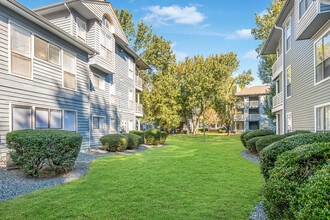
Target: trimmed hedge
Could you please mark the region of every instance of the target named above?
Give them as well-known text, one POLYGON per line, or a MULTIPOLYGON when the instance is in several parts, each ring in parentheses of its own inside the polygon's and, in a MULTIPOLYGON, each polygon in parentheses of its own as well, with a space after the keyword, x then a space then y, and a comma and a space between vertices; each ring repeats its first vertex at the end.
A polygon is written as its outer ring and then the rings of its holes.
POLYGON ((285 152, 279 156, 274 168, 270 173, 270 177, 266 183, 264 189, 265 205, 265 209, 270 219, 294 219, 294 215, 290 206, 290 202, 296 197, 298 188, 310 178, 316 171, 321 169, 327 162, 330 158, 330 143, 315 143, 313 144, 300 146, 290 151, 285 152))
POLYGON ((136 135, 139 135, 141 137, 140 142, 139 144, 143 144, 144 142, 144 132, 139 130, 133 130, 128 132, 136 135))
POLYGON ((131 133, 126 134, 123 136, 126 136, 128 139, 127 149, 136 149, 142 141, 140 140, 142 140, 141 136, 131 133))
POLYGON ((245 134, 246 133, 242 133, 244 134, 242 138, 243 140, 243 144, 246 148, 247 141, 255 137, 257 137, 271 135, 275 134, 274 131, 270 130, 253 130, 249 132, 245 134))
POLYGON ((123 151, 127 149, 128 143, 128 137, 122 134, 109 134, 104 136, 103 135, 100 139, 100 143, 101 141, 104 150, 114 152, 119 151, 123 151))
POLYGON ((76 159, 79 153, 82 140, 82 136, 75 132, 51 129, 28 129, 24 130, 18 130, 7 133, 6 138, 7 147, 14 150, 10 155, 14 163, 22 170, 25 175, 33 177, 40 177, 46 175, 49 177, 61 173, 69 171, 73 168, 76 159))
POLYGON ((269 145, 280 140, 290 136, 297 135, 295 134, 311 133, 311 131, 302 130, 298 130, 296 131, 291 132, 281 135, 269 135, 262 138, 256 142, 256 150, 258 153, 263 149, 269 145))
POLYGON ((259 140, 265 137, 268 137, 266 136, 257 136, 259 137, 255 137, 250 139, 246 142, 246 147, 249 151, 253 153, 257 153, 256 144, 259 140))
POLYGON ((146 144, 151 145, 156 145, 163 144, 165 143, 168 136, 169 135, 165 132, 161 131, 158 129, 149 129, 144 132, 145 142, 146 144))
POLYGON ((329 218, 330 214, 330 162, 325 165, 312 176, 308 180, 308 181, 300 186, 297 190, 296 195, 290 203, 290 211, 292 212, 296 219, 302 220, 309 219, 317 219, 321 220, 329 218))
POLYGON ((244 136, 248 134, 248 133, 252 131, 249 130, 247 131, 246 131, 240 135, 240 139, 244 147, 246 147, 246 143, 244 139, 244 136))
POLYGON ((270 170, 274 168, 275 161, 276 161, 278 156, 284 152, 291 150, 297 147, 298 146, 320 142, 330 142, 330 132, 325 132, 327 133, 315 133, 299 134, 285 138, 272 144, 271 144, 262 150, 261 150, 259 154, 260 158, 260 165, 261 171, 263 175, 266 180, 269 178, 269 174, 270 170))

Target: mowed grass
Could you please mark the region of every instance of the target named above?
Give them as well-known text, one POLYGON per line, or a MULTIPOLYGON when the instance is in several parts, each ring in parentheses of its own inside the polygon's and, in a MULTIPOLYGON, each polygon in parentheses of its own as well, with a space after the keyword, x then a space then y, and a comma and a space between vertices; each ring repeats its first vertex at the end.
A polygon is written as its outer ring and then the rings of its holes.
POLYGON ((168 138, 167 146, 155 148, 134 154, 111 156, 98 159, 91 164, 88 174, 78 180, 50 189, 36 191, 25 196, 4 202, 0 202, 0 219, 151 219, 248 219, 249 214, 260 200, 260 189, 263 182, 258 165, 242 157, 240 152, 244 149, 239 140, 239 136, 231 136, 207 135, 205 143, 201 135, 194 136, 190 135, 173 135, 168 138))

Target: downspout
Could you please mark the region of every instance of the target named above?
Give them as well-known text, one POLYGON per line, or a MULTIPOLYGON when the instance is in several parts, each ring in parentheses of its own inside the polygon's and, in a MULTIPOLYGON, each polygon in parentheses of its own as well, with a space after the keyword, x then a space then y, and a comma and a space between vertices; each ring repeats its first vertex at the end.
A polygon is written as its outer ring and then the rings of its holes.
POLYGON ((282 27, 278 27, 275 23, 275 29, 277 29, 281 31, 282 35, 282 42, 281 46, 282 50, 282 69, 283 67, 282 74, 282 81, 283 89, 282 87, 283 95, 283 122, 282 124, 283 128, 283 132, 284 134, 287 133, 287 124, 286 119, 287 121, 286 114, 286 106, 287 108, 286 97, 287 93, 286 89, 286 78, 287 78, 286 74, 285 55, 285 42, 286 44, 285 37, 285 33, 283 28, 282 27))

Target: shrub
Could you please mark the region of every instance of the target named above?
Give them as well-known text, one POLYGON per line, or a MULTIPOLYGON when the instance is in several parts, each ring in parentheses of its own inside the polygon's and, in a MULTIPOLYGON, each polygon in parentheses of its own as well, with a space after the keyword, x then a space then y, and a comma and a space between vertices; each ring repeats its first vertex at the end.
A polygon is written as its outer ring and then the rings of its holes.
POLYGON ((251 130, 247 130, 249 131, 246 131, 240 135, 240 139, 244 147, 246 147, 246 143, 244 139, 244 136, 250 132, 251 132, 251 130))
POLYGON ((164 144, 167 138, 168 134, 165 132, 158 129, 149 129, 144 132, 145 139, 145 143, 151 145, 153 145, 164 144))
POLYGON ((124 135, 120 134, 107 134, 109 135, 102 136, 100 139, 101 142, 104 150, 111 151, 111 152, 122 151, 126 150, 128 145, 128 137, 124 135))
POLYGON ((319 142, 330 142, 330 132, 325 132, 327 133, 315 133, 299 134, 285 138, 272 144, 271 144, 262 150, 261 150, 259 154, 260 158, 260 165, 261 171, 263 175, 266 180, 269 178, 269 171, 274 168, 274 164, 278 156, 284 152, 287 151, 291 150, 298 146, 319 142))
POLYGON ((168 136, 168 133, 167 133, 163 131, 161 133, 160 140, 160 144, 165 144, 166 141, 168 136))
POLYGON ((288 151, 280 155, 273 170, 270 173, 270 177, 266 183, 264 188, 265 204, 265 208, 269 218, 272 219, 293 219, 294 216, 290 208, 290 202, 296 195, 297 189, 311 176, 318 170, 322 168, 330 158, 330 143, 313 143, 315 144, 304 145, 296 148, 290 151, 288 151))
POLYGON ((14 163, 22 170, 25 175, 35 177, 40 177, 44 175, 51 176, 71 170, 79 153, 82 140, 82 136, 75 132, 61 130, 47 129, 29 129, 25 130, 18 130, 7 133, 6 142, 9 149, 15 149, 10 155, 14 163))
POLYGON ((134 131, 129 131, 130 134, 135 134, 140 136, 141 137, 139 145, 140 144, 144 144, 144 132, 142 131, 136 130, 132 130, 134 131))
POLYGON ((265 136, 267 135, 271 135, 275 134, 274 131, 270 130, 253 130, 249 132, 243 136, 243 140, 245 144, 245 145, 243 144, 246 148, 246 146, 247 141, 255 137, 265 136))
POLYGON ((300 186, 297 190, 296 196, 294 198, 290 203, 290 207, 291 211, 295 217, 295 219, 303 220, 306 219, 325 219, 329 218, 330 214, 330 162, 325 165, 312 176, 308 180, 308 181, 300 186))
POLYGON ((136 149, 142 141, 140 140, 142 139, 141 136, 131 133, 126 134, 123 136, 126 136, 128 140, 127 149, 136 149))
POLYGON ((249 151, 253 153, 257 153, 256 146, 257 141, 265 137, 268 137, 266 136, 257 136, 259 137, 255 137, 250 139, 246 142, 246 147, 249 151))
MULTIPOLYGON (((203 133, 204 132, 204 128, 200 128, 197 130, 201 133, 203 133)), ((209 132, 208 131, 208 128, 205 128, 205 132, 209 132)))
POLYGON ((263 149, 269 145, 280 140, 284 139, 284 138, 298 134, 309 133, 311 133, 311 131, 299 130, 291 132, 281 135, 269 135, 264 137, 257 141, 256 145, 256 149, 258 153, 263 149))

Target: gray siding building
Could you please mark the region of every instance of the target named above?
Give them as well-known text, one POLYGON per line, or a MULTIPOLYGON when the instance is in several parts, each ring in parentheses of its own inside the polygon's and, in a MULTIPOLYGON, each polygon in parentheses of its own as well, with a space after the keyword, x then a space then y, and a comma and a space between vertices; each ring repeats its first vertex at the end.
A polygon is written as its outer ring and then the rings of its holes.
POLYGON ((139 96, 142 89, 141 79, 136 74, 137 69, 149 69, 148 65, 139 58, 129 47, 128 41, 110 4, 102 1, 85 1, 77 0, 67 1, 47 6, 31 11, 14 0, 5 0, 0 2, 0 148, 0 164, 6 161, 8 150, 5 143, 5 137, 8 132, 14 130, 32 128, 50 128, 76 131, 83 136, 83 142, 81 150, 86 150, 91 147, 100 145, 99 138, 106 134, 139 129, 139 119, 143 116, 139 96))
POLYGON ((265 55, 270 54, 277 54, 277 61, 273 64, 272 78, 276 85, 276 95, 273 100, 273 110, 276 114, 276 132, 280 134, 295 130, 330 131, 330 61, 330 51, 329 47, 330 43, 330 25, 329 21, 330 17, 330 6, 307 0, 287 0, 284 4, 283 8, 262 50, 261 54, 265 55))

